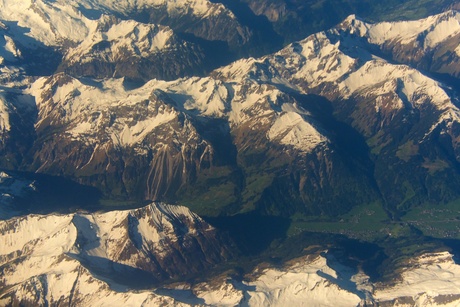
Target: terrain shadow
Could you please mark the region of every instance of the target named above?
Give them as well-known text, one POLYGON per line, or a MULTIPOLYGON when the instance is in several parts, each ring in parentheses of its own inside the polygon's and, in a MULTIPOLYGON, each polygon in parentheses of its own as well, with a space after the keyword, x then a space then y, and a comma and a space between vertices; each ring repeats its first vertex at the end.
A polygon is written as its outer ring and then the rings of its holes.
POLYGON ((233 216, 219 217, 204 217, 205 220, 212 225, 221 230, 227 232, 237 245, 241 252, 247 255, 255 255, 260 253, 267 249, 274 240, 284 238, 290 225, 290 219, 274 216, 266 216, 255 213, 250 213, 246 214, 238 214, 233 216))
POLYGON ((87 269, 100 279, 108 283, 112 289, 121 292, 125 292, 132 289, 139 290, 149 289, 157 285, 159 281, 155 276, 150 273, 143 270, 100 257, 87 255, 68 254, 68 256, 77 260, 87 269))
POLYGON ((26 172, 12 171, 6 170, 5 172, 11 176, 13 181, 11 185, 17 185, 17 182, 27 182, 33 187, 26 194, 18 190, 18 195, 14 195, 14 201, 10 206, 18 215, 33 214, 45 214, 56 213, 65 214, 74 212, 78 210, 95 211, 101 209, 100 201, 103 194, 96 188, 79 184, 71 180, 56 176, 26 172))

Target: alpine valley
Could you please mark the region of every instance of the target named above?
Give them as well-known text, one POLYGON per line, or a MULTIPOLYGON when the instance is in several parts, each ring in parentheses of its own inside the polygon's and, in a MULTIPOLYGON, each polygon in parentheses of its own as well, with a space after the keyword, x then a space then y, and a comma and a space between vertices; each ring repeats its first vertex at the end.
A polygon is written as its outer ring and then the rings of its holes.
POLYGON ((356 306, 460 306, 460 135, 460 2, 443 0, 410 1, 338 0, 310 1, 107 0, 0 0, 0 305, 5 306, 356 306))

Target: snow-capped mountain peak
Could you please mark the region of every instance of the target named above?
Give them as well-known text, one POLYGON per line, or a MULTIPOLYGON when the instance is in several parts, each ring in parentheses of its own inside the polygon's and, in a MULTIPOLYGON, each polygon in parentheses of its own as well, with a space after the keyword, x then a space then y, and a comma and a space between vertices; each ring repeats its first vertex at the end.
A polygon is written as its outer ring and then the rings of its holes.
POLYGON ((33 47, 38 45, 38 43, 42 43, 48 46, 56 46, 64 40, 69 40, 75 42, 83 40, 92 24, 92 21, 83 16, 76 8, 61 1, 53 2, 39 0, 37 1, 11 1, 7 0, 0 3, 0 20, 7 22, 17 22, 17 27, 9 29, 14 32, 14 39, 18 41, 24 46, 33 47), (20 28, 28 29, 26 36, 21 36, 20 28), (30 38, 36 39, 36 42, 31 41, 30 38))
MULTIPOLYGON (((217 242, 216 230, 186 208, 161 204, 153 204, 144 208, 128 211, 116 211, 107 213, 36 216, 20 217, 0 222, 2 246, 1 265, 3 266, 2 283, 10 286, 10 292, 15 292, 37 277, 51 278, 49 286, 52 293, 48 301, 59 299, 63 284, 55 285, 51 280, 61 275, 78 280, 81 263, 91 270, 99 270, 99 274, 105 275, 109 279, 115 268, 110 265, 112 261, 128 274, 137 267, 151 272, 151 281, 166 278, 170 275, 184 274, 187 265, 190 271, 211 265, 230 255, 222 243, 217 242), (174 257, 178 268, 170 267, 167 262, 174 257), (191 261, 195 262, 193 267, 189 266, 191 261)), ((40 289, 36 289, 34 294, 37 300, 41 295, 40 289)), ((82 286, 89 289, 91 284, 82 281, 82 286)), ((65 295, 69 295, 71 291, 65 290, 65 295)), ((90 275, 86 269, 85 274, 90 275)), ((86 299, 85 294, 81 298, 86 299)))
POLYGON ((70 49, 65 56, 65 60, 71 65, 77 61, 84 63, 100 56, 105 57, 107 61, 112 62, 120 61, 127 54, 132 54, 141 57, 148 57, 165 48, 175 48, 173 38, 173 31, 167 27, 153 25, 141 24, 134 21, 127 21, 115 20, 106 16, 102 16, 98 22, 97 27, 90 31, 85 39, 75 48, 70 49))
POLYGON ((459 34, 460 30, 460 13, 457 11, 448 11, 440 14, 428 17, 422 20, 391 22, 385 22, 374 24, 367 23, 353 15, 344 20, 339 27, 347 31, 351 34, 356 34, 362 37, 368 37, 370 43, 381 45, 386 42, 393 43, 397 42, 405 45, 417 42, 419 48, 426 49, 433 48, 442 42, 459 34))

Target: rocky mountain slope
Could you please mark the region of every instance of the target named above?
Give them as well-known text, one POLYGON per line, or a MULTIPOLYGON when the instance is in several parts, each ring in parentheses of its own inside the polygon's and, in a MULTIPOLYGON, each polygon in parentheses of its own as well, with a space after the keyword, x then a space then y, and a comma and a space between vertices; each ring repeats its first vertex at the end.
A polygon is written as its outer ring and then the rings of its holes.
POLYGON ((68 304, 78 306, 89 304, 122 306, 126 304, 140 306, 167 304, 173 306, 284 306, 288 304, 297 305, 307 302, 314 305, 333 306, 339 299, 343 306, 371 305, 388 306, 404 306, 417 304, 423 306, 455 306, 459 301, 459 269, 448 252, 423 254, 407 264, 400 280, 393 285, 372 282, 361 268, 342 264, 333 253, 327 250, 291 260, 279 267, 262 262, 252 271, 240 279, 227 272, 204 281, 190 282, 180 282, 147 290, 157 280, 180 270, 195 270, 197 264, 209 266, 230 255, 215 229, 204 222, 186 208, 161 204, 153 204, 136 210, 91 214, 78 213, 67 215, 30 216, 15 218, 0 223, 2 231, 1 272, 0 302, 4 305, 51 305, 68 304), (184 268, 180 263, 187 263, 184 268))
MULTIPOLYGON (((393 206, 402 207, 413 197, 450 197, 451 191, 443 196, 436 187, 446 188, 445 177, 457 183, 458 151, 456 140, 458 136, 458 111, 455 90, 424 75, 420 72, 408 66, 393 64, 373 54, 371 50, 364 48, 355 39, 334 30, 310 36, 305 40, 291 45, 276 54, 257 60, 242 60, 216 72, 217 76, 226 80, 234 80, 244 75, 249 75, 258 80, 283 87, 287 86, 292 90, 308 95, 317 95, 325 98, 331 103, 332 111, 336 118, 351 125, 364 139, 369 149, 374 168, 374 178, 382 196, 393 206), (414 182, 414 170, 418 181, 422 178, 426 183, 414 182), (443 178, 438 182, 437 176, 443 178)), ((452 185, 450 189, 453 193, 455 189, 452 185)), ((308 101, 303 105, 308 107, 308 101)))
POLYGON ((129 21, 124 21, 104 15, 97 21, 97 25, 90 29, 87 37, 75 47, 66 50, 63 60, 59 66, 57 71, 64 71, 72 75, 98 78, 115 77, 125 77, 141 81, 146 81, 154 78, 165 79, 173 79, 187 75, 203 73, 204 57, 203 51, 197 46, 179 39, 170 28, 166 27, 129 21))
MULTIPOLYGON (((104 293, 112 297, 130 301, 140 299, 135 295, 129 295, 117 292, 127 286, 144 288, 165 280, 195 274, 231 258, 234 253, 230 240, 221 235, 211 226, 187 209, 182 207, 154 203, 146 207, 134 210, 92 214, 77 213, 68 215, 28 216, 15 218, 1 222, 2 243, 1 258, 1 296, 3 302, 34 304, 83 304, 91 301, 96 302, 104 297, 104 293)), ((167 301, 167 299, 158 299, 155 295, 146 293, 138 295, 153 302, 167 301)))
POLYGON ((377 47, 381 53, 387 56, 394 61, 411 65, 422 70, 440 74, 446 74, 458 78, 459 46, 458 42, 459 28, 459 21, 460 17, 458 11, 449 11, 441 14, 429 17, 423 20, 414 21, 386 22, 375 24, 366 23, 354 17, 351 17, 343 22, 339 27, 341 30, 350 35, 362 37, 366 44, 377 47))
MULTIPOLYGON (((282 168, 294 163, 306 163, 301 157, 306 156, 319 165, 316 181, 329 172, 320 165, 328 160, 344 170, 336 174, 329 170, 332 180, 343 180, 338 176, 345 176, 358 184, 359 176, 346 169, 345 161, 330 149, 326 130, 300 104, 296 98, 274 87, 261 84, 254 80, 244 78, 235 85, 212 78, 198 78, 168 82, 154 80, 137 89, 130 89, 123 84, 123 80, 109 80, 98 83, 75 79, 63 74, 58 74, 51 77, 37 80, 27 95, 34 97, 37 104, 38 119, 35 125, 36 139, 30 151, 33 155, 27 163, 28 170, 72 177, 81 183, 94 185, 110 194, 145 199, 176 198, 186 194, 188 189, 203 180, 207 190, 230 184, 224 174, 235 173, 232 184, 237 188, 245 178, 238 174, 241 168, 258 166, 251 175, 257 179, 266 160, 279 159, 278 163, 268 167, 277 172, 287 172, 282 168), (258 153, 262 159, 259 166, 249 161, 258 153), (205 176, 218 176, 220 172, 224 172, 220 180, 214 183, 205 176), (225 148, 236 148, 234 153, 226 153, 225 148), (281 150, 290 147, 292 151, 281 150), (268 148, 267 143, 274 147, 268 148)), ((309 186, 308 181, 302 185, 314 193, 323 193, 309 186)), ((333 182, 325 181, 326 188, 334 189, 333 182)), ((234 191, 225 191, 231 198, 234 191)), ((264 184, 271 184, 272 177, 264 184)))
MULTIPOLYGON (((396 64, 381 57, 355 31, 379 26, 367 26, 351 16, 336 28, 312 35, 273 54, 260 58, 243 59, 214 71, 207 77, 195 77, 170 81, 152 80, 139 87, 127 79, 97 80, 73 77, 63 72, 37 79, 30 88, 16 92, 7 90, 9 97, 3 109, 5 155, 15 157, 2 163, 2 168, 16 165, 24 170, 68 177, 80 183, 97 187, 108 197, 118 198, 180 201, 201 213, 213 215, 252 211, 288 216, 295 213, 335 215, 346 212, 355 205, 368 203, 378 199, 383 200, 387 211, 397 216, 417 203, 450 201, 458 197, 459 167, 459 114, 456 90, 407 65, 396 64), (17 113, 20 118, 34 118, 33 124, 10 119, 17 113), (15 128, 21 137, 8 136, 15 128), (36 116, 25 115, 19 106, 36 116)), ((456 14, 451 12, 419 21, 419 29, 443 27, 445 19, 456 14)), ((414 35, 412 29, 401 33, 397 41, 409 41, 414 35)), ((452 39, 451 34, 436 38, 439 44, 452 39)), ((69 50, 68 59, 79 52, 78 48, 69 50)), ((117 28, 110 23, 110 31, 117 28)), ((449 22, 459 22, 453 17, 449 22)), ((397 22, 393 27, 403 27, 397 22)))
POLYGON ((60 70, 65 70, 79 76, 106 77, 126 76, 145 81, 151 78, 172 79, 183 76, 204 73, 221 61, 215 52, 217 47, 222 52, 228 52, 230 46, 238 47, 247 43, 251 36, 251 31, 240 25, 232 12, 220 4, 215 4, 208 1, 182 1, 177 2, 159 1, 125 1, 121 2, 105 1, 85 1, 77 3, 69 3, 65 1, 27 1, 19 3, 15 1, 4 1, 0 4, 2 27, 2 31, 6 31, 4 46, 6 53, 0 56, 8 61, 21 56, 22 62, 32 74, 50 74, 60 65, 60 70), (174 33, 181 33, 181 38, 174 33))
POLYGON ((249 29, 241 25, 235 16, 234 13, 222 4, 206 0, 192 1, 188 0, 174 1, 154 0, 132 1, 129 0, 116 2, 103 0, 85 1, 79 4, 79 8, 84 12, 106 12, 128 18, 150 23, 166 25, 179 32, 192 34, 193 36, 210 41, 214 41, 218 40, 227 42, 231 46, 240 46, 246 43, 250 39, 251 33, 249 29))
POLYGON ((414 0, 403 1, 393 0, 386 1, 385 3, 375 0, 328 0, 319 2, 312 0, 305 1, 293 0, 263 0, 259 1, 251 0, 241 0, 239 1, 245 3, 256 16, 263 16, 267 18, 273 26, 274 30, 285 38, 290 42, 301 39, 310 34, 324 30, 332 27, 339 23, 349 15, 355 14, 370 22, 410 20, 416 20, 431 15, 440 13, 450 9, 459 9, 457 1, 447 0, 429 0, 421 2, 414 0), (297 31, 291 31, 294 27, 297 31))

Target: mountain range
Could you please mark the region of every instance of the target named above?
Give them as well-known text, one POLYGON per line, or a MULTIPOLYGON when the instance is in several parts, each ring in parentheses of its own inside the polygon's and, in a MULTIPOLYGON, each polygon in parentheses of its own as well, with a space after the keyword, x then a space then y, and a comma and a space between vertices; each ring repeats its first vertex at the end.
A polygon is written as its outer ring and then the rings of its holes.
MULTIPOLYGON (((416 267, 405 258, 412 252, 403 246, 417 245, 417 261, 424 263, 424 256, 451 265, 456 243, 438 241, 445 238, 459 239, 459 229, 455 225, 460 194, 460 115, 459 104, 460 14, 454 1, 431 1, 403 10, 404 4, 387 3, 401 9, 386 15, 371 1, 329 1, 313 4, 294 1, 136 1, 13 1, 5 0, 0 5, 0 170, 2 237, 9 250, 2 250, 0 299, 7 304, 82 304, 99 302, 93 297, 77 294, 87 290, 86 283, 95 283, 103 294, 131 301, 131 288, 162 285, 187 278, 210 278, 210 283, 190 286, 185 304, 218 304, 211 291, 230 291, 228 304, 264 305, 270 298, 256 299, 257 280, 278 274, 267 269, 258 277, 249 254, 262 262, 308 233, 328 233, 371 242, 383 250, 372 255, 381 260, 378 276, 387 283, 379 286, 374 280, 358 286, 358 276, 374 279, 371 271, 357 270, 344 285, 333 273, 314 273, 350 294, 350 304, 388 302, 407 297, 422 303, 420 293, 380 297, 377 292, 416 267), (233 276, 224 282, 216 278, 242 256, 250 265, 242 271, 256 276, 251 283, 233 276), (326 9, 337 2, 330 20, 306 22, 311 13, 326 9), (118 279, 121 272, 147 280, 141 286, 118 279), (48 263, 40 271, 20 275, 21 266, 40 267, 38 258, 48 263), (72 274, 73 286, 58 282, 61 275, 72 274), (42 252, 60 245, 57 254, 42 252), (55 223, 54 231, 38 224, 55 223), (199 276, 204 271, 216 272, 212 277, 199 276), (421 9, 431 9, 438 14, 429 16, 421 9), (80 274, 88 280, 80 285, 80 274), (58 262, 67 264, 56 271, 58 262), (363 17, 344 14, 359 12, 363 17)), ((329 244, 322 242, 306 262, 324 261, 329 268, 338 254, 324 252, 341 239, 334 237, 329 244)), ((429 302, 458 302, 458 293, 439 293, 423 297, 429 302)), ((138 294, 146 304, 173 303, 159 293, 138 294)), ((278 269, 288 274, 309 271, 289 262, 278 269)), ((307 251, 278 257, 302 262, 307 251)), ((177 288, 161 290, 180 302, 177 288)), ((342 263, 344 272, 353 269, 342 263)), ((284 305, 283 299, 271 303, 284 305)))

